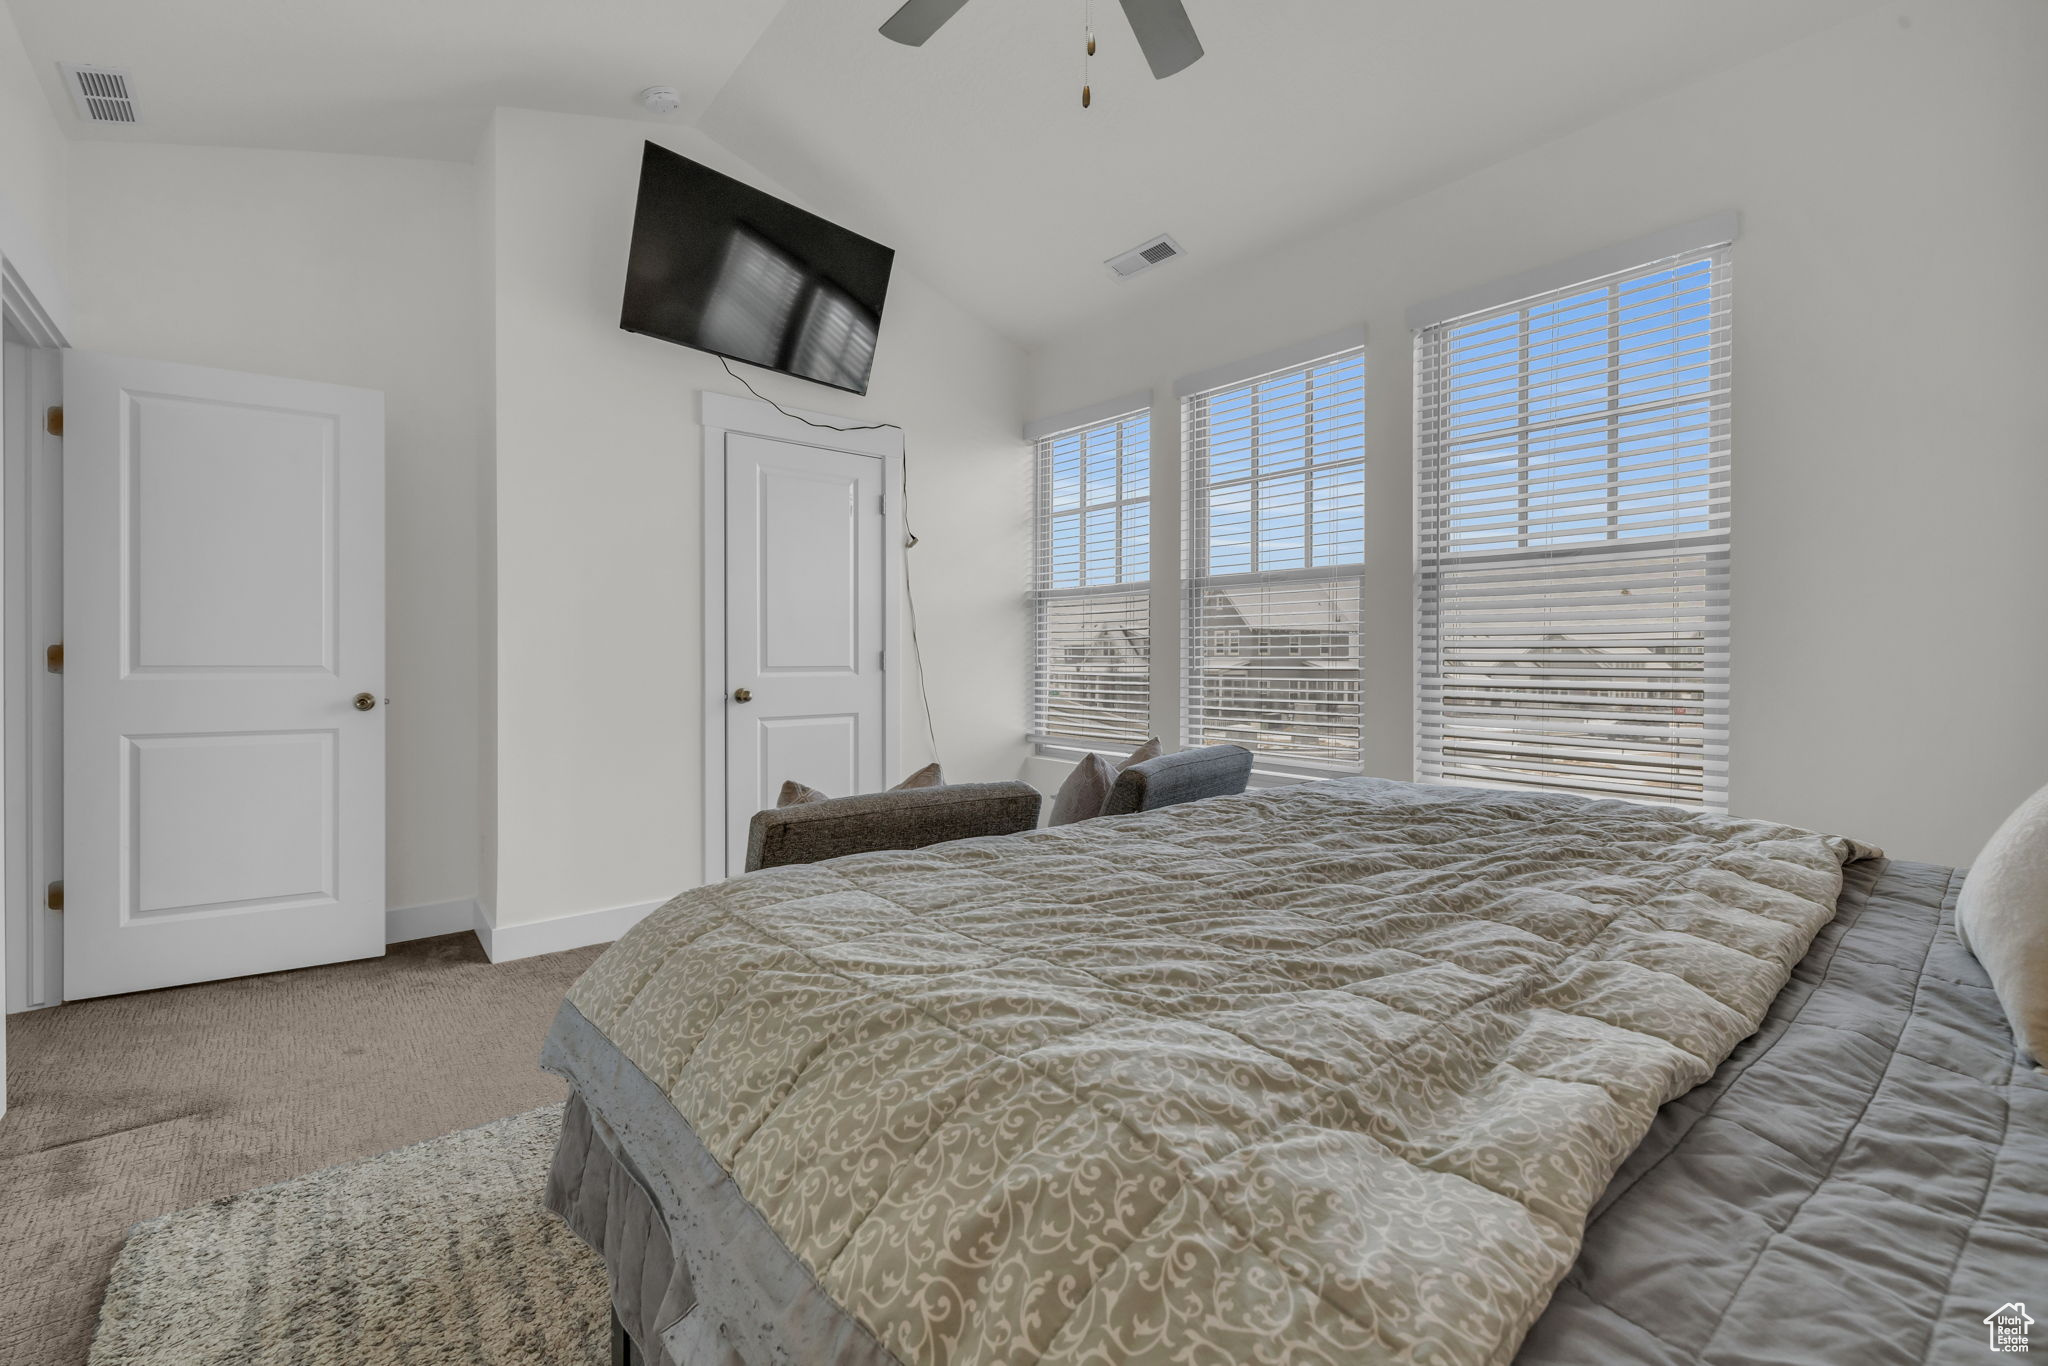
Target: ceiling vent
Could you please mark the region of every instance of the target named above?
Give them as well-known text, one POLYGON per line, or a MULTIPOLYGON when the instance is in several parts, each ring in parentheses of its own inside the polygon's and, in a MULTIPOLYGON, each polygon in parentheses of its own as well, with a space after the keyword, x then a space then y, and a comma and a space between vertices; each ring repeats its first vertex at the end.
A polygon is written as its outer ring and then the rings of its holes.
POLYGON ((138 122, 130 74, 124 69, 63 63, 62 68, 78 115, 87 122, 132 125, 138 122))
POLYGON ((1183 255, 1185 251, 1169 235, 1161 234, 1107 261, 1106 266, 1118 279, 1128 279, 1136 274, 1183 255))

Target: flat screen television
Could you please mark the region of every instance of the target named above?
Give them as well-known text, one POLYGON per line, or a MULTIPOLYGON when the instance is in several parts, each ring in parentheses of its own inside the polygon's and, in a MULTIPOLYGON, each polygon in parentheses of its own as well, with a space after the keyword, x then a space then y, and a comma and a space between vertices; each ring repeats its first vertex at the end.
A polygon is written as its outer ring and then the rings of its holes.
POLYGON ((645 148, 620 323, 622 328, 864 395, 867 388, 894 251, 649 141, 645 148))

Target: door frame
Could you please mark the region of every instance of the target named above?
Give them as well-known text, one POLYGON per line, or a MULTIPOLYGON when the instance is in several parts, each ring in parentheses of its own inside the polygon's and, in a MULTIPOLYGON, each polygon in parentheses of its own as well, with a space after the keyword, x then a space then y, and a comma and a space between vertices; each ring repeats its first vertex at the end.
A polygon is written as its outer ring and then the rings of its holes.
MULTIPOLYGON (((38 351, 54 351, 67 346, 66 329, 69 310, 56 274, 40 247, 17 218, 4 190, 0 190, 0 331, 11 331, 38 351)), ((0 839, 0 916, 0 1018, 4 1018, 8 967, 6 947, 18 919, 30 913, 14 893, 20 870, 6 862, 7 847, 27 848, 27 830, 20 825, 27 812, 1 800, 5 813, 5 839, 0 839)), ((0 532, 0 640, 24 627, 7 608, 6 591, 14 587, 4 557, 14 549, 0 532)), ((6 742, 5 727, 0 725, 0 770, 10 779, 27 758, 6 742)), ((4 1027, 0 1027, 0 1118, 6 1114, 6 1056, 4 1027)), ((16 416, 7 409, 4 385, 0 383, 0 430, 16 416)), ((0 480, 0 515, 14 510, 5 503, 4 483, 0 480)), ((39 395, 32 391, 26 398, 31 412, 39 395)), ((13 692, 13 680, 5 677, 0 686, 13 692)))
POLYGON ((48 435, 36 414, 62 402, 60 351, 25 345, 25 365, 19 388, 26 413, 7 413, 4 420, 23 440, 18 460, 8 461, 0 505, 4 606, 0 606, 0 662, 5 666, 5 872, 3 876, 7 953, 4 1005, 8 1012, 51 1007, 64 1001, 61 913, 48 909, 44 890, 63 875, 62 677, 47 669, 43 647, 62 640, 61 438, 48 435))
POLYGON ((42 519, 59 507, 48 478, 33 478, 38 465, 61 473, 59 438, 48 435, 34 415, 62 402, 60 351, 69 345, 63 322, 68 306, 53 272, 4 203, 0 203, 0 329, 27 350, 17 398, 26 412, 15 414, 0 395, 0 430, 21 423, 23 468, 7 467, 0 482, 0 637, 10 648, 0 651, 0 692, 20 724, 0 726, 0 806, 4 806, 5 835, 0 857, 0 1012, 51 1006, 62 1001, 61 915, 46 908, 40 889, 61 875, 61 842, 51 857, 49 834, 61 832, 61 710, 50 705, 58 680, 39 669, 41 646, 61 639, 61 609, 48 606, 60 571, 61 529, 42 519))
POLYGON ((704 390, 701 395, 703 502, 703 649, 702 882, 708 884, 742 871, 727 867, 726 633, 726 435, 749 435, 841 453, 881 457, 884 467, 882 752, 885 775, 899 767, 900 638, 904 564, 903 489, 904 443, 900 429, 830 430, 850 425, 848 419, 800 409, 784 411, 767 402, 704 390))

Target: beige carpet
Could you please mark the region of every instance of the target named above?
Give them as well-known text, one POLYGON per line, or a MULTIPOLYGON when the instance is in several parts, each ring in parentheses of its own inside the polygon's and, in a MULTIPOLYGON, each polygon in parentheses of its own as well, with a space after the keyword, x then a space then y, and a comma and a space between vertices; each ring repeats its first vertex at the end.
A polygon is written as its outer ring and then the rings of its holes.
POLYGON ((91 1366, 252 1366, 257 1362, 300 1366, 601 1366, 609 1361, 609 1297, 601 1261, 539 1199, 561 1120, 560 1106, 550 1107, 148 1221, 133 1231, 115 1263, 92 1347, 91 1366))
POLYGON ((598 948, 492 965, 470 935, 398 944, 382 959, 83 1002, 7 1017, 9 1109, 0 1124, 0 1358, 6 1366, 82 1366, 109 1265, 129 1226, 155 1216, 561 1101, 566 1088, 535 1066, 539 1047, 561 997, 598 948))

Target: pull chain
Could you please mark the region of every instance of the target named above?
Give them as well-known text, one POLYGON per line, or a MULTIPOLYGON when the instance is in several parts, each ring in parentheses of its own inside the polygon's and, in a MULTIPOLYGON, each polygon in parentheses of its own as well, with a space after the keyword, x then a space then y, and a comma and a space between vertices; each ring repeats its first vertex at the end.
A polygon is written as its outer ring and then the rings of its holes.
POLYGON ((1092 101, 1092 94, 1089 79, 1089 60, 1096 53, 1096 43, 1092 24, 1093 0, 1084 0, 1084 41, 1083 82, 1081 102, 1084 109, 1090 108, 1092 101))

